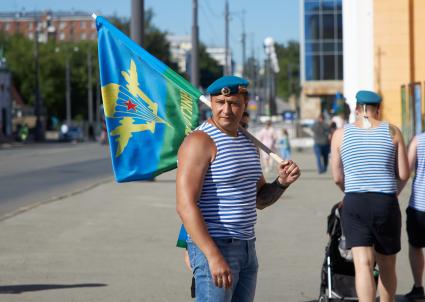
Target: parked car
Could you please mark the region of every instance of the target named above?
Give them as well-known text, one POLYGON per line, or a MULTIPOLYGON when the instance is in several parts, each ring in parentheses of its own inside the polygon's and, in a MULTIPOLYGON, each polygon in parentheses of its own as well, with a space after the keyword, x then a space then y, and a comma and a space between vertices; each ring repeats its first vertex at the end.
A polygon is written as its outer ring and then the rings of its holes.
POLYGON ((80 142, 84 141, 84 134, 82 128, 77 126, 72 126, 62 125, 59 137, 59 140, 65 142, 80 142))

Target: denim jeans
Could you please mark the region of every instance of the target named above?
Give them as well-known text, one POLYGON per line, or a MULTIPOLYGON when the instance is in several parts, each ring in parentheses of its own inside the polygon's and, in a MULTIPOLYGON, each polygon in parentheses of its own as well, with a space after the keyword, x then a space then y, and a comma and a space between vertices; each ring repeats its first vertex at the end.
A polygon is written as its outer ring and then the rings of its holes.
POLYGON ((318 173, 323 173, 327 171, 328 161, 330 150, 330 145, 328 144, 314 144, 313 149, 314 147, 314 153, 315 153, 318 171, 318 173))
POLYGON ((196 291, 196 301, 201 302, 228 302, 233 301, 237 302, 254 301, 258 268, 258 264, 255 247, 255 239, 251 240, 223 239, 214 239, 215 242, 231 269, 233 283, 232 288, 226 289, 216 287, 212 279, 207 259, 200 249, 192 242, 188 242, 188 250, 191 266, 195 277, 196 291))

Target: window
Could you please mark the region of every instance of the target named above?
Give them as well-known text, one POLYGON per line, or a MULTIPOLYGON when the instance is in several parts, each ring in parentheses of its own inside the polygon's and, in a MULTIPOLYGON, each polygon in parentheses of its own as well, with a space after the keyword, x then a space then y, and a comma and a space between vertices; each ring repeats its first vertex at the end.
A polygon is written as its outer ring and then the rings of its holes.
POLYGON ((305 17, 305 38, 306 40, 310 40, 319 39, 320 37, 320 24, 319 15, 309 15, 305 17))
POLYGON ((87 36, 86 33, 81 33, 80 38, 82 40, 86 40, 87 36))
POLYGON ((337 58, 333 55, 324 55, 323 58, 323 79, 326 80, 331 80, 336 79, 336 74, 335 70, 336 68, 336 64, 335 60, 337 58))
POLYGON ((314 81, 319 80, 335 80, 342 79, 343 72, 342 67, 342 9, 342 0, 304 0, 304 5, 305 13, 304 17, 305 51, 305 70, 306 80, 314 81))
POLYGON ((322 22, 323 26, 322 31, 323 29, 323 34, 322 38, 325 39, 335 39, 335 31, 336 33, 335 24, 335 15, 333 14, 323 14, 322 17, 322 22))
POLYGON ((323 0, 322 3, 322 7, 321 5, 322 11, 328 11, 332 12, 334 11, 336 7, 335 6, 335 1, 333 0, 323 0))
POLYGON ((80 28, 82 29, 86 28, 86 24, 85 21, 80 21, 80 28))
POLYGON ((62 42, 65 38, 65 33, 63 32, 61 32, 59 36, 59 38, 62 42))

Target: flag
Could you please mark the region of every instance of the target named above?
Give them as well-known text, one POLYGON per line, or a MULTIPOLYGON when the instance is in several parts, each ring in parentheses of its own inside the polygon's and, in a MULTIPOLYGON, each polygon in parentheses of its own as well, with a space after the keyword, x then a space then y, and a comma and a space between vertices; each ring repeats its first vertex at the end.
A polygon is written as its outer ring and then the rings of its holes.
POLYGON ((188 238, 187 232, 183 224, 182 224, 179 232, 177 241, 176 246, 182 248, 187 248, 187 236, 188 238))
POLYGON ((96 17, 96 23, 98 34, 98 52, 102 95, 113 169, 116 181, 121 182, 151 179, 163 172, 176 168, 177 152, 180 145, 185 136, 198 125, 198 99, 202 94, 183 78, 149 53, 133 41, 102 17, 96 17))

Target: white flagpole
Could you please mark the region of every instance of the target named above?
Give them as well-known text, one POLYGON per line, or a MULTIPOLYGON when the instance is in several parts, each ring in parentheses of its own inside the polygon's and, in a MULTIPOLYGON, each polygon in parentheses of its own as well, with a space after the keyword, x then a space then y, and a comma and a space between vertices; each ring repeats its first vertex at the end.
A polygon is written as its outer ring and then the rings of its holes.
MULTIPOLYGON (((250 138, 255 145, 269 155, 272 159, 278 163, 280 163, 284 161, 280 156, 275 153, 269 148, 266 146, 253 135, 244 128, 241 126, 239 126, 239 130, 240 130, 249 138, 250 138)), ((203 95, 199 96, 199 100, 210 108, 211 108, 211 102, 203 95)))

